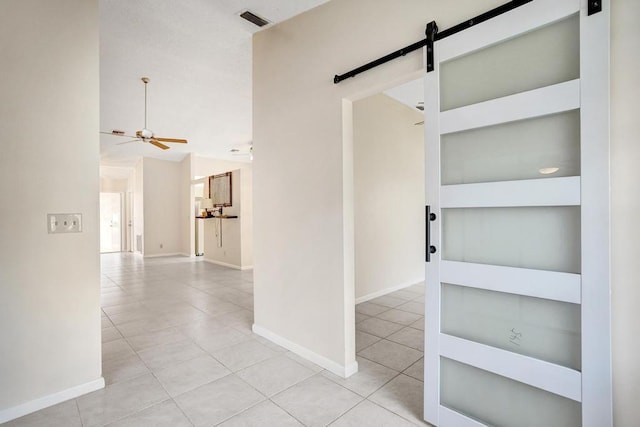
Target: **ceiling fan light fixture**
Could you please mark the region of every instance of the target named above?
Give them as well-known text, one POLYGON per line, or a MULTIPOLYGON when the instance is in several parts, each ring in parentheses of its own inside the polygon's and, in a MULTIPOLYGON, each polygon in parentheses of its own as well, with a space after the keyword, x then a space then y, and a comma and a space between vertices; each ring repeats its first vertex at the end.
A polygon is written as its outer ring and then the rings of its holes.
POLYGON ((101 131, 100 133, 120 136, 124 136, 132 138, 137 138, 132 141, 126 141, 116 145, 137 141, 149 143, 163 150, 171 148, 161 142, 165 142, 186 144, 189 142, 185 139, 165 138, 155 137, 154 132, 147 128, 147 85, 149 81, 149 77, 141 77, 141 79, 144 84, 144 128, 135 132, 135 136, 129 136, 124 133, 126 132, 117 129, 110 132, 105 132, 101 131))
POLYGON ((149 139, 153 137, 153 132, 150 130, 146 128, 145 128, 140 131, 140 133, 142 138, 145 139, 149 139))

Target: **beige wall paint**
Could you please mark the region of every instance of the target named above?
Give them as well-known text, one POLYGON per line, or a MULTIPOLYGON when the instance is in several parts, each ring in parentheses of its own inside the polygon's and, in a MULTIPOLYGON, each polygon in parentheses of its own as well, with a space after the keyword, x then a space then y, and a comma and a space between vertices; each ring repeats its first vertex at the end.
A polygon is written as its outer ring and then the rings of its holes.
POLYGON ((223 214, 235 216, 239 216, 239 218, 223 219, 208 219, 204 220, 204 259, 207 261, 237 268, 242 268, 242 256, 241 227, 240 219, 242 210, 241 188, 243 177, 240 169, 232 171, 232 206, 223 208, 223 214), (220 231, 222 234, 222 247, 220 244, 220 231))
POLYGON ((135 173, 135 169, 132 167, 119 167, 100 165, 99 171, 100 175, 100 192, 122 192, 133 191, 133 182, 135 173))
POLYGON ((640 275, 640 263, 638 263, 640 232, 638 217, 640 210, 640 194, 637 187, 640 182, 640 130, 638 126, 640 115, 640 27, 637 22, 640 15, 640 3, 636 0, 612 0, 611 45, 611 135, 612 195, 612 303, 614 399, 614 421, 617 426, 637 425, 640 418, 640 407, 637 402, 640 391, 640 347, 636 339, 640 334, 640 288, 638 282, 640 275))
POLYGON ((353 304, 354 300, 353 245, 352 187, 353 169, 350 147, 343 145, 343 133, 349 138, 348 122, 343 128, 343 101, 359 99, 418 76, 424 65, 419 51, 338 85, 333 84, 333 76, 423 38, 426 23, 436 18, 441 29, 502 3, 498 0, 462 0, 454 2, 407 0, 399 7, 397 2, 381 0, 342 0, 330 2, 254 36, 254 63, 253 76, 254 98, 254 248, 255 324, 344 368, 354 364, 353 304))
POLYGON ((186 256, 195 255, 194 246, 192 249, 192 237, 195 233, 193 218, 195 214, 192 201, 194 198, 192 194, 191 184, 192 164, 192 155, 187 155, 180 163, 180 197, 179 201, 180 207, 180 253, 186 256))
POLYGON ((240 199, 241 207, 240 212, 241 242, 242 253, 241 256, 241 265, 243 269, 252 268, 253 264, 253 179, 252 168, 240 169, 240 199))
MULTIPOLYGON (((233 204, 237 199, 239 203, 239 210, 236 211, 239 216, 241 254, 237 264, 243 268, 250 268, 253 264, 253 168, 252 163, 238 162, 201 157, 194 157, 193 162, 193 176, 204 177, 232 171, 239 171, 238 176, 239 178, 238 183, 233 182, 233 204)), ((205 183, 205 197, 208 197, 208 180, 205 183)))
POLYGON ((355 300, 379 295, 397 288, 414 284, 424 280, 424 128, 413 124, 424 119, 423 115, 383 94, 378 94, 353 103, 354 152, 355 238, 355 300))
POLYGON ((139 253, 143 253, 144 249, 144 190, 143 186, 144 180, 144 164, 141 158, 136 165, 134 170, 133 187, 133 251, 139 253), (141 237, 141 243, 138 247, 138 237, 141 237))
POLYGON ((100 192, 106 192, 119 193, 119 192, 123 193, 127 191, 129 183, 127 179, 118 179, 106 178, 100 177, 100 192))
POLYGON ((151 158, 143 158, 143 165, 144 245, 144 256, 155 256, 182 253, 181 222, 182 213, 185 208, 181 203, 182 199, 181 195, 183 191, 187 192, 188 188, 183 189, 181 176, 182 166, 180 162, 167 161, 151 158))
POLYGON ((252 169, 252 163, 228 161, 228 160, 217 159, 194 156, 193 161, 193 178, 197 177, 204 177, 239 169, 244 171, 252 169))
POLYGON ((98 2, 94 0, 23 0, 3 2, 0 8, 0 51, 2 55, 2 76, 0 80, 0 198, 0 338, 0 419, 15 407, 101 379, 99 283, 99 175, 98 104, 99 100, 98 61, 98 2), (83 213, 83 232, 71 234, 47 234, 47 213, 83 213))
MULTIPOLYGON (((349 329, 345 327, 350 305, 348 288, 353 286, 345 276, 345 243, 350 239, 344 232, 343 182, 348 182, 348 167, 343 170, 342 99, 359 99, 417 75, 423 67, 421 54, 414 53, 337 85, 332 84, 331 77, 413 42, 423 36, 425 23, 435 19, 442 30, 504 2, 468 0, 452 2, 407 0, 399 8, 397 3, 383 0, 342 0, 330 2, 298 17, 259 33, 254 38, 254 78, 255 270, 256 323, 341 364, 349 363, 349 329)), ((613 0, 612 5, 612 124, 611 141, 612 165, 612 251, 614 418, 617 426, 633 425, 640 417, 640 407, 634 402, 640 387, 639 349, 634 337, 640 329, 640 291, 636 283, 640 274, 636 241, 640 231, 636 216, 640 202, 636 184, 640 181, 637 117, 640 110, 637 75, 640 68, 640 28, 635 21, 640 14, 640 4, 635 0, 613 0)))

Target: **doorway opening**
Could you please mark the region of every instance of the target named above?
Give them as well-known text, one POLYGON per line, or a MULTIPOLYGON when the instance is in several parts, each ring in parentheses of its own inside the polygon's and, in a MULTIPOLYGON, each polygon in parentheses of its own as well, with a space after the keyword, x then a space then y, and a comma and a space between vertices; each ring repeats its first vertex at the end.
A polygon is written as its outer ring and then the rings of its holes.
POLYGON ((204 225, 202 220, 198 220, 197 217, 202 215, 203 210, 201 204, 202 201, 205 197, 205 189, 206 179, 202 178, 197 180, 193 180, 191 185, 192 203, 192 213, 191 217, 192 229, 192 255, 199 256, 204 256, 204 225))
MULTIPOLYGON (((355 318, 355 353, 359 368, 364 373, 373 366, 381 365, 402 373, 390 381, 391 386, 405 390, 408 401, 421 395, 423 382, 424 320, 424 185, 424 135, 422 105, 424 98, 422 73, 417 80, 361 97, 345 104, 345 118, 350 116, 353 168, 353 255, 355 318)), ((408 418, 422 419, 422 414, 419 408, 411 408, 408 418)), ((346 135, 345 146, 350 142, 346 135)))
POLYGON ((100 192, 100 253, 120 252, 123 251, 123 245, 125 228, 123 226, 124 209, 123 197, 123 193, 116 193, 100 192))
POLYGON ((354 219, 355 263, 355 304, 372 300, 424 281, 424 137, 422 107, 424 97, 422 79, 419 79, 352 102, 353 128, 354 219))

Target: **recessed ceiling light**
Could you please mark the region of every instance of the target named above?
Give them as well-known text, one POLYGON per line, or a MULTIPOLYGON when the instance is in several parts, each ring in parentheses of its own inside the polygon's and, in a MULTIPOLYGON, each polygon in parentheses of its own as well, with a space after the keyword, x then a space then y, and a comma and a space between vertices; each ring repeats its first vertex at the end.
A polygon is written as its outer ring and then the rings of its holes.
POLYGON ((546 175, 548 174, 552 174, 558 171, 559 169, 559 167, 549 167, 545 168, 540 168, 538 173, 546 175))

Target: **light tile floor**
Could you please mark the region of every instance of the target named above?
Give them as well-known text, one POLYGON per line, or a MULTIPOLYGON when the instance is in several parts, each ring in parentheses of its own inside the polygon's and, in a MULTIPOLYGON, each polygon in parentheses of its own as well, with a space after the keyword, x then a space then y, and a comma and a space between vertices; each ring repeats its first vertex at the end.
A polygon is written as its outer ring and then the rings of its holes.
POLYGON ((7 426, 279 426, 398 426, 427 425, 422 421, 424 298, 423 286, 415 285, 356 306, 356 346, 359 372, 347 379, 341 378, 252 333, 253 313, 253 294, 252 273, 238 271, 183 257, 145 259, 129 254, 105 254, 101 256, 102 268, 101 282, 103 373, 107 386, 103 389, 10 422, 7 426))

